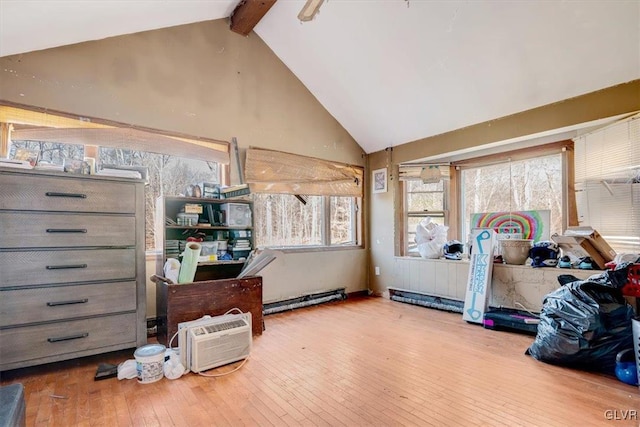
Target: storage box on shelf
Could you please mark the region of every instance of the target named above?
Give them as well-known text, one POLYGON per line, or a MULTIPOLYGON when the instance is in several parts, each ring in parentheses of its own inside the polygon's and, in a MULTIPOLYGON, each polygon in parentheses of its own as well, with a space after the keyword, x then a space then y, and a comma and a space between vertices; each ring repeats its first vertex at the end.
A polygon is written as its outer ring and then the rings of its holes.
POLYGON ((144 184, 142 180, 72 174, 50 171, 0 169, 0 295, 0 371, 139 346, 146 343, 145 243, 144 184))
POLYGON ((606 269, 606 264, 615 258, 616 253, 608 244, 597 231, 590 227, 568 227, 563 235, 555 234, 551 236, 552 240, 557 243, 563 254, 569 256, 573 261, 583 257, 590 257, 599 269, 606 269))

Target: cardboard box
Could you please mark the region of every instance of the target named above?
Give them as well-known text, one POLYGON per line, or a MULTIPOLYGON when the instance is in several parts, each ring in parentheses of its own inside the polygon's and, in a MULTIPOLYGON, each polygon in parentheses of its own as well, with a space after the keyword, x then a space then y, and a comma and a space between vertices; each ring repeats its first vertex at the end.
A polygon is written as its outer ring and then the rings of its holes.
POLYGON ((598 269, 602 270, 606 269, 605 265, 607 261, 606 261, 586 237, 570 236, 555 234, 551 236, 551 240, 555 242, 562 251, 562 255, 567 255, 574 261, 583 257, 590 257, 598 269))
POLYGON ((595 230, 593 228, 586 226, 580 227, 568 227, 564 234, 566 236, 575 236, 587 238, 591 244, 598 252, 606 262, 612 261, 615 258, 616 254, 615 250, 611 248, 604 238, 595 230))

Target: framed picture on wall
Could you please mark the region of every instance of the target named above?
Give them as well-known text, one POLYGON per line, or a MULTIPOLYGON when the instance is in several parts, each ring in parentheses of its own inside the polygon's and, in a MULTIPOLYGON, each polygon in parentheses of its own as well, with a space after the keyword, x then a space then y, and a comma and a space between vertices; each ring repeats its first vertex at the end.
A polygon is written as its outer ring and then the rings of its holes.
POLYGON ((387 171, 386 167, 385 168, 373 170, 372 175, 373 188, 372 191, 374 193, 382 193, 387 192, 387 171))

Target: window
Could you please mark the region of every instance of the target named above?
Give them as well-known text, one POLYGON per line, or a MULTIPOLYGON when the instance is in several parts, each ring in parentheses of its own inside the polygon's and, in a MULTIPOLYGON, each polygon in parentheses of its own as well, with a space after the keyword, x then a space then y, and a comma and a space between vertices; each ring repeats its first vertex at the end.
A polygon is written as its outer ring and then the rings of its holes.
POLYGON ((363 181, 363 167, 259 148, 249 148, 247 152, 245 169, 246 179, 251 186, 254 199, 254 223, 256 244, 260 247, 284 247, 295 248, 353 246, 359 244, 361 213, 359 207, 362 197, 363 181))
POLYGON ((418 256, 415 240, 416 227, 424 218, 429 217, 436 223, 449 226, 448 239, 456 239, 465 243, 469 234, 471 216, 475 213, 544 210, 550 212, 549 236, 555 233, 562 233, 567 220, 562 213, 567 212, 567 196, 563 186, 569 173, 566 169, 573 145, 571 141, 561 141, 544 145, 448 163, 433 164, 407 163, 399 165, 399 179, 403 181, 404 229, 398 228, 398 232, 403 231, 404 243, 404 255, 418 256))
POLYGON ((148 184, 145 189, 145 220, 146 250, 155 250, 155 235, 154 230, 155 224, 156 200, 161 196, 172 196, 186 194, 189 185, 205 182, 216 184, 220 184, 220 165, 217 163, 143 151, 106 147, 100 147, 98 153, 98 167, 104 165, 135 166, 145 166, 148 171, 148 184))
POLYGON ((62 165, 65 159, 76 160, 83 160, 84 156, 84 146, 75 144, 63 144, 47 142, 33 141, 12 141, 9 152, 9 158, 13 158, 15 156, 16 150, 21 149, 34 150, 39 152, 39 162, 45 162, 56 165, 62 165))
POLYGON ((258 193, 253 195, 254 205, 254 226, 257 247, 302 247, 352 245, 356 245, 357 218, 356 213, 357 199, 352 197, 320 196, 299 196, 284 194, 276 194, 258 193))
POLYGON ((424 219, 428 217, 437 224, 447 225, 445 180, 441 179, 438 183, 423 183, 422 180, 408 180, 404 182, 406 207, 405 206, 406 218, 406 229, 405 233, 406 239, 406 250, 408 254, 417 255, 417 246, 415 242, 416 229, 418 224, 424 219))
POLYGON ((468 237, 470 220, 472 213, 525 211, 536 210, 550 210, 550 235, 557 233, 561 234, 563 230, 563 165, 562 153, 549 155, 502 163, 463 167, 461 173, 461 194, 462 236, 468 237))
POLYGON ((356 198, 351 197, 331 196, 330 201, 331 206, 330 213, 330 245, 357 245, 356 221, 357 203, 356 198))
POLYGON ((205 182, 217 184, 222 182, 222 163, 228 163, 228 144, 224 142, 170 135, 143 130, 127 125, 70 115, 65 113, 54 114, 49 111, 0 104, 0 123, 8 125, 11 143, 7 150, 10 158, 19 147, 38 151, 40 160, 56 165, 62 165, 65 159, 82 160, 86 157, 96 157, 96 169, 107 164, 125 166, 145 166, 148 170, 148 184, 145 189, 146 205, 146 250, 155 250, 154 227, 156 210, 155 205, 157 198, 162 195, 184 195, 189 185, 205 182))
POLYGON ((636 253, 640 252, 640 114, 594 131, 575 139, 575 159, 576 169, 575 178, 576 198, 579 226, 590 226, 598 231, 607 241, 612 248, 618 252, 636 253))

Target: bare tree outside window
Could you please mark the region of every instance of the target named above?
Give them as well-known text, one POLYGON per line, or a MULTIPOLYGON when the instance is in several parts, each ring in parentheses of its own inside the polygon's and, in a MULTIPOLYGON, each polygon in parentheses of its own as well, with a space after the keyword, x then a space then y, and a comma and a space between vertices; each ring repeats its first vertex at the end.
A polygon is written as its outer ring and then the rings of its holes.
MULTIPOLYGON (((136 150, 100 147, 98 157, 97 169, 104 165, 139 166, 147 167, 149 173, 148 184, 145 188, 145 220, 146 250, 155 250, 154 231, 154 217, 156 212, 155 205, 157 198, 162 195, 170 196, 179 195, 184 195, 186 188, 190 185, 204 182, 220 184, 219 164, 215 162, 210 162, 136 150)), ((57 165, 62 165, 65 159, 84 160, 84 146, 74 144, 34 141, 12 141, 9 153, 10 157, 14 156, 17 149, 23 148, 38 151, 40 162, 45 162, 57 165)))
POLYGON ((331 240, 331 245, 335 245, 356 244, 355 228, 354 226, 355 222, 356 208, 355 199, 352 197, 344 197, 330 196, 331 209, 330 220, 331 240))
POLYGON ((254 194, 254 224, 256 244, 261 247, 296 246, 322 245, 323 196, 306 196, 306 205, 293 195, 279 194, 254 194))
POLYGON ((288 194, 266 194, 258 193, 253 195, 254 205, 254 226, 257 247, 281 247, 316 246, 356 244, 356 222, 355 197, 304 196, 300 199, 288 194), (325 236, 324 231, 326 221, 329 221, 330 236, 325 236))
POLYGON ((83 160, 84 156, 84 146, 82 145, 57 143, 51 142, 29 141, 12 141, 9 152, 9 156, 10 158, 14 157, 17 150, 20 149, 35 150, 39 152, 39 162, 44 162, 56 165, 63 165, 65 159, 76 160, 83 160))
POLYGON ((148 168, 148 185, 145 190, 146 227, 146 250, 153 250, 155 246, 154 233, 155 215, 156 211, 155 207, 156 201, 160 196, 167 196, 184 195, 189 185, 205 182, 219 184, 219 165, 214 162, 209 162, 135 150, 101 147, 99 151, 100 165, 114 164, 124 166, 144 166, 148 168))
POLYGON ((465 169, 462 171, 463 207, 463 225, 464 237, 469 233, 469 223, 471 214, 483 212, 502 212, 532 210, 551 210, 550 233, 562 233, 562 157, 560 153, 548 156, 540 157, 524 160, 465 169))

